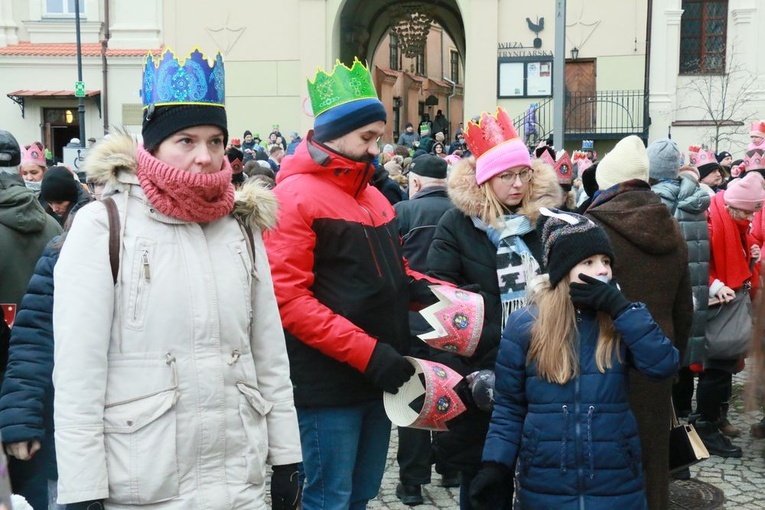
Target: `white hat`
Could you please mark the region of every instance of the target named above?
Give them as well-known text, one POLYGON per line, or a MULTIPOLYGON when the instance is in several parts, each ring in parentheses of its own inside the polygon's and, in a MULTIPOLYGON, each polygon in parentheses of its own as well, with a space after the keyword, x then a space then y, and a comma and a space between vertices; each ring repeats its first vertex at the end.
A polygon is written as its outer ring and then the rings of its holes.
POLYGON ((639 179, 647 183, 649 179, 649 161, 643 141, 638 136, 632 135, 619 141, 615 146, 598 164, 596 175, 596 179, 600 190, 604 190, 623 182, 635 179, 639 179))

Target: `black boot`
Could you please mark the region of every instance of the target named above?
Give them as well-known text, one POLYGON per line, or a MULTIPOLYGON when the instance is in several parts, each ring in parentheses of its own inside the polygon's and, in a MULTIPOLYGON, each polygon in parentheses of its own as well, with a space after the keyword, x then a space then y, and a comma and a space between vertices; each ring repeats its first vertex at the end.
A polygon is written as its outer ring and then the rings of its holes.
POLYGON ((420 485, 410 485, 399 483, 396 489, 396 495, 402 503, 408 506, 417 506, 424 503, 420 485))
POLYGON ((721 433, 717 423, 705 421, 699 419, 695 421, 694 426, 702 441, 710 454, 727 458, 729 457, 738 458, 742 457, 742 449, 732 444, 730 440, 721 433))

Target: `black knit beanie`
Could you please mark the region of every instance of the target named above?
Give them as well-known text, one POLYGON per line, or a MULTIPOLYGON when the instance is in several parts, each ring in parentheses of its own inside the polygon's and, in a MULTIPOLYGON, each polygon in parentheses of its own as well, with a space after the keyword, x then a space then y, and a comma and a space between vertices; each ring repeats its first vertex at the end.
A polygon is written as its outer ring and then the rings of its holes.
POLYGON ((223 131, 224 139, 224 147, 228 142, 227 118, 225 108, 220 106, 192 105, 183 105, 150 107, 144 110, 142 132, 144 147, 148 152, 153 152, 166 138, 183 129, 198 126, 209 125, 218 127, 223 131))
POLYGON ((543 264, 547 267, 551 284, 554 288, 571 270, 575 266, 584 260, 594 255, 603 254, 608 256, 613 264, 615 258, 614 253, 607 235, 604 230, 589 219, 580 215, 551 208, 542 208, 540 217, 537 222, 537 232, 543 244, 543 264))
POLYGON ((40 198, 46 202, 60 202, 67 201, 74 204, 78 201, 80 183, 76 181, 74 175, 66 167, 60 166, 54 166, 45 171, 41 184, 40 198))
POLYGON ((721 170, 721 166, 716 162, 711 162, 706 164, 700 165, 697 169, 699 173, 700 179, 703 179, 716 170, 721 170))

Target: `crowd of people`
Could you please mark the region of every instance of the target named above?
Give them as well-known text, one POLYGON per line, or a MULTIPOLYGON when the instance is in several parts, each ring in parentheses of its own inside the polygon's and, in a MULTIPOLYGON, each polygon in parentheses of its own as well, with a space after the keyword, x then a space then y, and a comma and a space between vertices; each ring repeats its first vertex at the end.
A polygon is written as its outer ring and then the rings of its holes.
MULTIPOLYGON (((319 72, 308 85, 315 125, 304 137, 293 131, 287 141, 275 124, 266 141, 246 129, 241 138, 229 137, 221 55, 209 58, 196 49, 185 58, 200 72, 160 83, 156 74, 180 72, 175 53, 168 49, 146 59, 142 84, 143 122, 140 138, 118 130, 94 144, 85 161, 86 183, 66 166, 48 166, 42 144, 19 145, 11 133, 0 131, 0 370, 0 428, 12 489, 36 509, 258 509, 289 509, 364 508, 379 492, 392 433, 383 394, 397 394, 416 372, 411 357, 437 363, 463 378, 457 394, 467 410, 449 421, 445 432, 399 427, 397 498, 410 507, 424 503, 422 486, 431 482, 433 464, 445 487, 460 487, 460 509, 570 508, 666 510, 669 504, 669 480, 691 476, 687 470, 670 471, 669 431, 672 413, 694 425, 710 454, 738 458, 743 451, 730 440, 741 434, 727 419, 734 374, 742 369, 754 332, 751 308, 760 285, 761 246, 765 243, 765 121, 752 124, 750 144, 742 160, 695 145, 684 155, 670 138, 646 144, 636 136, 624 137, 600 161, 590 140, 571 154, 553 149, 551 139, 529 148, 502 107, 473 118, 451 136, 441 111, 432 123, 406 124, 396 143, 381 143, 389 117, 360 61, 319 72), (435 303, 434 284, 480 295, 484 312, 476 349, 468 355, 436 350, 416 337, 430 329, 419 311, 435 303), (494 370, 493 400, 488 407, 473 396, 478 372, 494 370)), ((765 418, 749 432, 765 438, 765 418)))

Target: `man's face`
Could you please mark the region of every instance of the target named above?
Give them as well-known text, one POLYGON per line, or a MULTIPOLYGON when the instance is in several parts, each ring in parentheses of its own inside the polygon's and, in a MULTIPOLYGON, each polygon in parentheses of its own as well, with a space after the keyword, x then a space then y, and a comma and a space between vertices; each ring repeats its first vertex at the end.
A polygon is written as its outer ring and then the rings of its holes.
POLYGON ((720 161, 720 165, 726 167, 730 168, 732 164, 732 160, 733 161, 731 156, 726 156, 720 161))
POLYGON ((329 147, 350 159, 361 162, 371 162, 380 152, 378 145, 378 141, 384 133, 385 122, 381 121, 376 121, 353 131, 339 138, 324 143, 329 147))
POLYGON ((254 137, 250 134, 249 134, 244 137, 245 142, 249 143, 252 142, 253 138, 254 137))
POLYGON ((413 132, 413 126, 407 126, 406 128, 406 132, 411 133, 413 132))
POLYGON ((715 169, 706 176, 699 181, 711 187, 714 187, 720 185, 722 181, 722 177, 719 170, 715 169))

